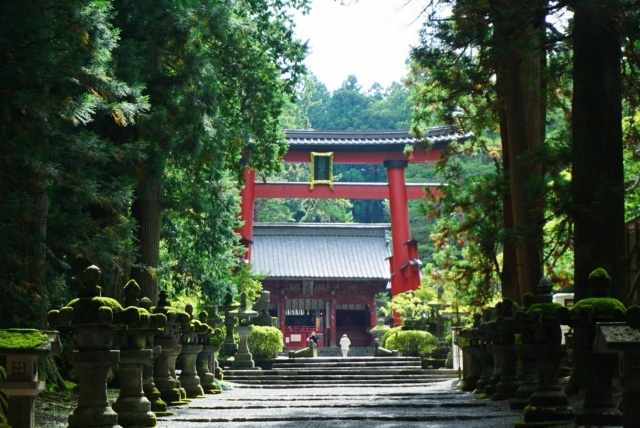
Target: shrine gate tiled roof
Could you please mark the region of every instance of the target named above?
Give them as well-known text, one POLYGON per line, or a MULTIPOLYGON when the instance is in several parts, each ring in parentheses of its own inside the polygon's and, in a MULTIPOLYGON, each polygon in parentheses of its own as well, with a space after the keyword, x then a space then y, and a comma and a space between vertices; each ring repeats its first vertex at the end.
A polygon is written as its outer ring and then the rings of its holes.
POLYGON ((387 258, 391 255, 388 233, 390 224, 281 223, 254 223, 252 253, 251 260, 254 272, 266 275, 268 279, 335 279, 390 280, 389 265, 387 258))
MULTIPOLYGON (((354 149, 368 147, 383 150, 403 149, 406 144, 420 143, 425 141, 414 137, 407 131, 319 131, 297 130, 288 130, 285 135, 291 151, 313 149, 314 146, 331 147, 344 150, 348 148, 354 149)), ((443 149, 451 142, 455 140, 464 140, 471 136, 471 133, 462 134, 452 127, 445 126, 429 128, 426 140, 433 144, 431 149, 443 149)))

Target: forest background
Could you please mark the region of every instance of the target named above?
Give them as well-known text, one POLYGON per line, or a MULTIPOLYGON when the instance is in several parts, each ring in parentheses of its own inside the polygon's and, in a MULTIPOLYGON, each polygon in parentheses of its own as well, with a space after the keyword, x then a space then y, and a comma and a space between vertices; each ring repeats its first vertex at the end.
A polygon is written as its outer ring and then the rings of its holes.
MULTIPOLYGON (((638 52, 638 9, 635 1, 506 2, 495 0, 446 0, 427 2, 420 45, 413 48, 406 79, 385 89, 377 85, 363 92, 354 75, 331 94, 302 65, 307 45, 295 39, 290 9, 310 7, 305 0, 212 1, 126 0, 6 1, 0 5, 0 143, 0 288, 5 297, 0 304, 0 326, 44 326, 47 309, 59 306, 75 294, 86 266, 96 264, 103 270, 103 294, 119 298, 124 281, 134 277, 154 303, 159 286, 168 289, 175 300, 190 294, 210 303, 219 303, 227 294, 260 287, 241 262, 242 248, 235 233, 244 156, 265 180, 303 181, 308 172, 297 164, 283 169, 283 129, 411 129, 416 136, 425 136, 429 126, 448 125, 473 133, 473 138, 451 145, 444 159, 433 167, 412 164, 407 170, 408 181, 447 183, 444 198, 429 197, 411 206, 412 233, 420 242, 425 287, 445 287, 447 300, 481 308, 501 293, 518 301, 545 274, 561 289, 574 285, 578 298, 584 297, 588 271, 605 266, 613 276, 614 296, 624 300, 629 261, 624 252, 624 221, 638 216, 639 173, 638 52)), ((388 221, 384 201, 275 200, 258 202, 257 218, 262 221, 388 221)), ((338 180, 385 182, 385 170, 377 166, 338 166, 338 180)))

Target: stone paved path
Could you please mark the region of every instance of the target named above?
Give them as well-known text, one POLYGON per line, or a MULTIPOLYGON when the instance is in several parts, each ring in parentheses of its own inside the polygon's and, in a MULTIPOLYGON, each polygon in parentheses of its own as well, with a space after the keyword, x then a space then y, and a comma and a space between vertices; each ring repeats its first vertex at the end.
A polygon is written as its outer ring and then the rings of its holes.
POLYGON ((177 408, 177 416, 159 418, 158 426, 170 428, 203 428, 207 427, 226 428, 299 428, 303 427, 324 428, 348 427, 361 428, 423 427, 428 428, 452 427, 469 428, 502 428, 513 427, 514 422, 522 419, 522 413, 506 410, 503 404, 481 399, 452 387, 452 380, 427 385, 394 387, 387 386, 360 388, 356 387, 285 389, 239 388, 218 395, 209 395, 203 399, 196 399, 186 407, 177 408))

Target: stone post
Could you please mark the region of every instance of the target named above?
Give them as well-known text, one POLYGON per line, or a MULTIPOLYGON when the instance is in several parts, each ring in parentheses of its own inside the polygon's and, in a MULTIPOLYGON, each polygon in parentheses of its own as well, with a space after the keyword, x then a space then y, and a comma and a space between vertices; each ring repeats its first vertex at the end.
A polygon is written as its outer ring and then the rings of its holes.
POLYGON ((494 347, 495 335, 491 333, 493 329, 492 324, 494 316, 488 308, 483 314, 483 318, 484 322, 480 325, 479 330, 486 336, 486 351, 492 356, 493 366, 492 373, 481 395, 481 398, 491 398, 496 391, 496 386, 499 382, 502 374, 502 368, 501 353, 495 352, 494 347), (488 311, 489 318, 488 320, 486 315, 488 311))
POLYGON ((7 360, 6 368, 7 379, 0 383, 0 389, 8 398, 7 422, 13 428, 35 428, 34 405, 36 396, 45 389, 45 381, 38 381, 38 356, 59 355, 62 349, 57 331, 42 331, 31 329, 10 329, 8 330, 0 330, 0 355, 6 356, 7 360))
POLYGON ((574 359, 576 363, 582 366, 577 370, 583 374, 585 383, 585 395, 583 408, 576 411, 576 417, 575 422, 577 426, 588 425, 604 426, 615 425, 621 425, 623 421, 622 413, 617 409, 617 405, 613 398, 612 383, 613 375, 618 363, 616 354, 598 354, 593 351, 598 322, 621 322, 625 320, 626 307, 616 299, 608 298, 610 277, 604 269, 596 269, 589 275, 590 298, 581 300, 569 309, 563 306, 555 310, 555 318, 561 324, 571 326, 574 330, 573 341, 574 353, 579 353, 581 357, 574 359))

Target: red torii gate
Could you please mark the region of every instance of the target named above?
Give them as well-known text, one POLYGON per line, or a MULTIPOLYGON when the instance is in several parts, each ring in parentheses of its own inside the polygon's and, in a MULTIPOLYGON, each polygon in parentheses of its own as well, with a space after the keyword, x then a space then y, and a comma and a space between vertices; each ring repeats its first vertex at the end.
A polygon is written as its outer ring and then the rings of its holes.
POLYGON ((440 153, 451 141, 465 139, 469 136, 458 134, 452 127, 439 127, 429 129, 427 140, 431 143, 428 149, 425 141, 410 136, 407 131, 286 131, 286 138, 290 147, 284 158, 285 162, 306 163, 311 162, 311 153, 332 152, 333 163, 348 164, 382 164, 387 168, 388 183, 333 183, 333 189, 326 185, 316 184, 311 188, 310 183, 255 183, 255 170, 248 167, 244 171, 245 186, 241 192, 242 201, 241 214, 244 224, 238 231, 247 250, 245 258, 250 261, 253 229, 254 198, 333 198, 356 199, 389 199, 392 237, 393 256, 389 258, 391 277, 392 295, 416 289, 420 286, 420 262, 418 258, 417 243, 410 235, 408 208, 408 199, 420 199, 424 197, 424 189, 427 185, 435 193, 437 184, 406 184, 404 170, 409 163, 436 162, 440 157, 440 153), (413 150, 409 157, 405 153, 406 145, 411 145, 413 150))

